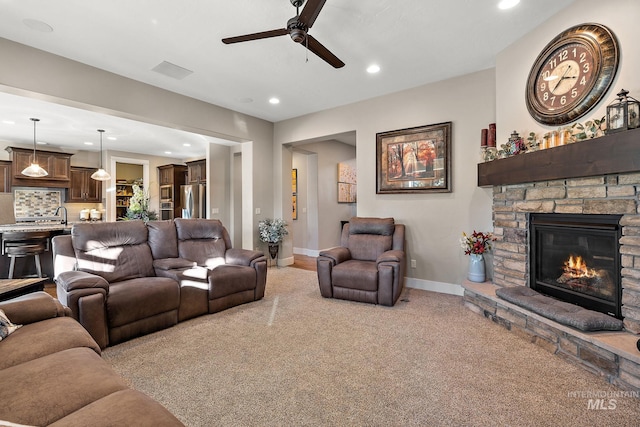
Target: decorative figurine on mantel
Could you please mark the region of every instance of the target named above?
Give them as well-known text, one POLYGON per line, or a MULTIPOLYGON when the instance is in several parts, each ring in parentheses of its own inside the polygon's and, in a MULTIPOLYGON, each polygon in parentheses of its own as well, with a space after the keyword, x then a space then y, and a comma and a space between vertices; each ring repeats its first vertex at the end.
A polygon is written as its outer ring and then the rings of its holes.
POLYGON ((519 154, 525 152, 527 148, 522 138, 514 129, 507 143, 501 145, 501 149, 498 153, 498 158, 504 158, 519 154))

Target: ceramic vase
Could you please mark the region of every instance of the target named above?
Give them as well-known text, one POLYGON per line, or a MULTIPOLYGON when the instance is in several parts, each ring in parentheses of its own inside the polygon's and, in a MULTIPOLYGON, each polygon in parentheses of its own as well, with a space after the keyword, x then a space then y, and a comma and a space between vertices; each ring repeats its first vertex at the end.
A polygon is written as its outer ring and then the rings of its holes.
POLYGON ((482 254, 469 254, 468 280, 475 282, 484 282, 486 279, 485 267, 484 258, 482 254))

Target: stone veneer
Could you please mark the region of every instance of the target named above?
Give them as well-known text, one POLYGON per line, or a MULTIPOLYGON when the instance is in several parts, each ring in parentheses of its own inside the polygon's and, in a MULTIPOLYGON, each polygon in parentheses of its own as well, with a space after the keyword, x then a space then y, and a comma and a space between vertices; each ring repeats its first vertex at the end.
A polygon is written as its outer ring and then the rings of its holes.
POLYGON ((621 214, 622 236, 620 243, 623 294, 622 299, 622 312, 625 330, 636 334, 640 333, 640 213, 639 207, 640 191, 640 173, 630 173, 583 178, 549 181, 533 183, 497 186, 493 186, 493 211, 494 233, 498 240, 494 244, 493 268, 494 272, 493 283, 499 286, 529 286, 528 213, 612 214, 621 214))

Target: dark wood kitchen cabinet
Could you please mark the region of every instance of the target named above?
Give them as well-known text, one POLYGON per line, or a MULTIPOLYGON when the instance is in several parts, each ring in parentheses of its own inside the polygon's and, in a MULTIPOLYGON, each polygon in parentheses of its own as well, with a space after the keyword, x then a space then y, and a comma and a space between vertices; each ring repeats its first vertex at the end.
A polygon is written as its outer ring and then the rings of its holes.
POLYGON ((70 184, 66 194, 66 203, 78 203, 83 202, 100 203, 102 200, 102 182, 92 179, 91 176, 96 169, 92 168, 74 167, 70 167, 70 184))
POLYGON ((206 159, 199 160, 190 162, 186 162, 188 170, 187 175, 187 183, 192 184, 206 183, 206 178, 207 174, 206 167, 206 159))
POLYGON ((167 220, 181 217, 182 207, 180 203, 180 186, 185 184, 187 170, 187 166, 181 165, 169 164, 158 167, 159 180, 160 208, 160 219, 167 220))
POLYGON ((14 186, 28 186, 64 188, 68 187, 70 183, 70 159, 73 154, 60 152, 54 152, 39 150, 36 151, 36 162, 48 172, 48 175, 44 177, 29 177, 22 175, 21 171, 32 164, 33 156, 33 150, 14 147, 6 147, 6 151, 10 152, 12 165, 11 170, 12 180, 11 184, 14 186))
POLYGON ((11 177, 12 179, 11 170, 11 161, 0 161, 0 193, 7 193, 11 192, 11 177))

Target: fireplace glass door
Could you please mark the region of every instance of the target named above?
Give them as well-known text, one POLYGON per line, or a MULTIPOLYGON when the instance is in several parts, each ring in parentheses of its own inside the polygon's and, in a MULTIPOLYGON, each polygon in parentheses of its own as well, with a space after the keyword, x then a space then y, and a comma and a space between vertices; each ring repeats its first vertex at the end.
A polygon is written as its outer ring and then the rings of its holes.
POLYGON ((621 310, 620 306, 621 292, 619 241, 621 234, 619 223, 620 215, 532 214, 530 218, 531 240, 531 288, 562 300, 621 318, 621 310))

